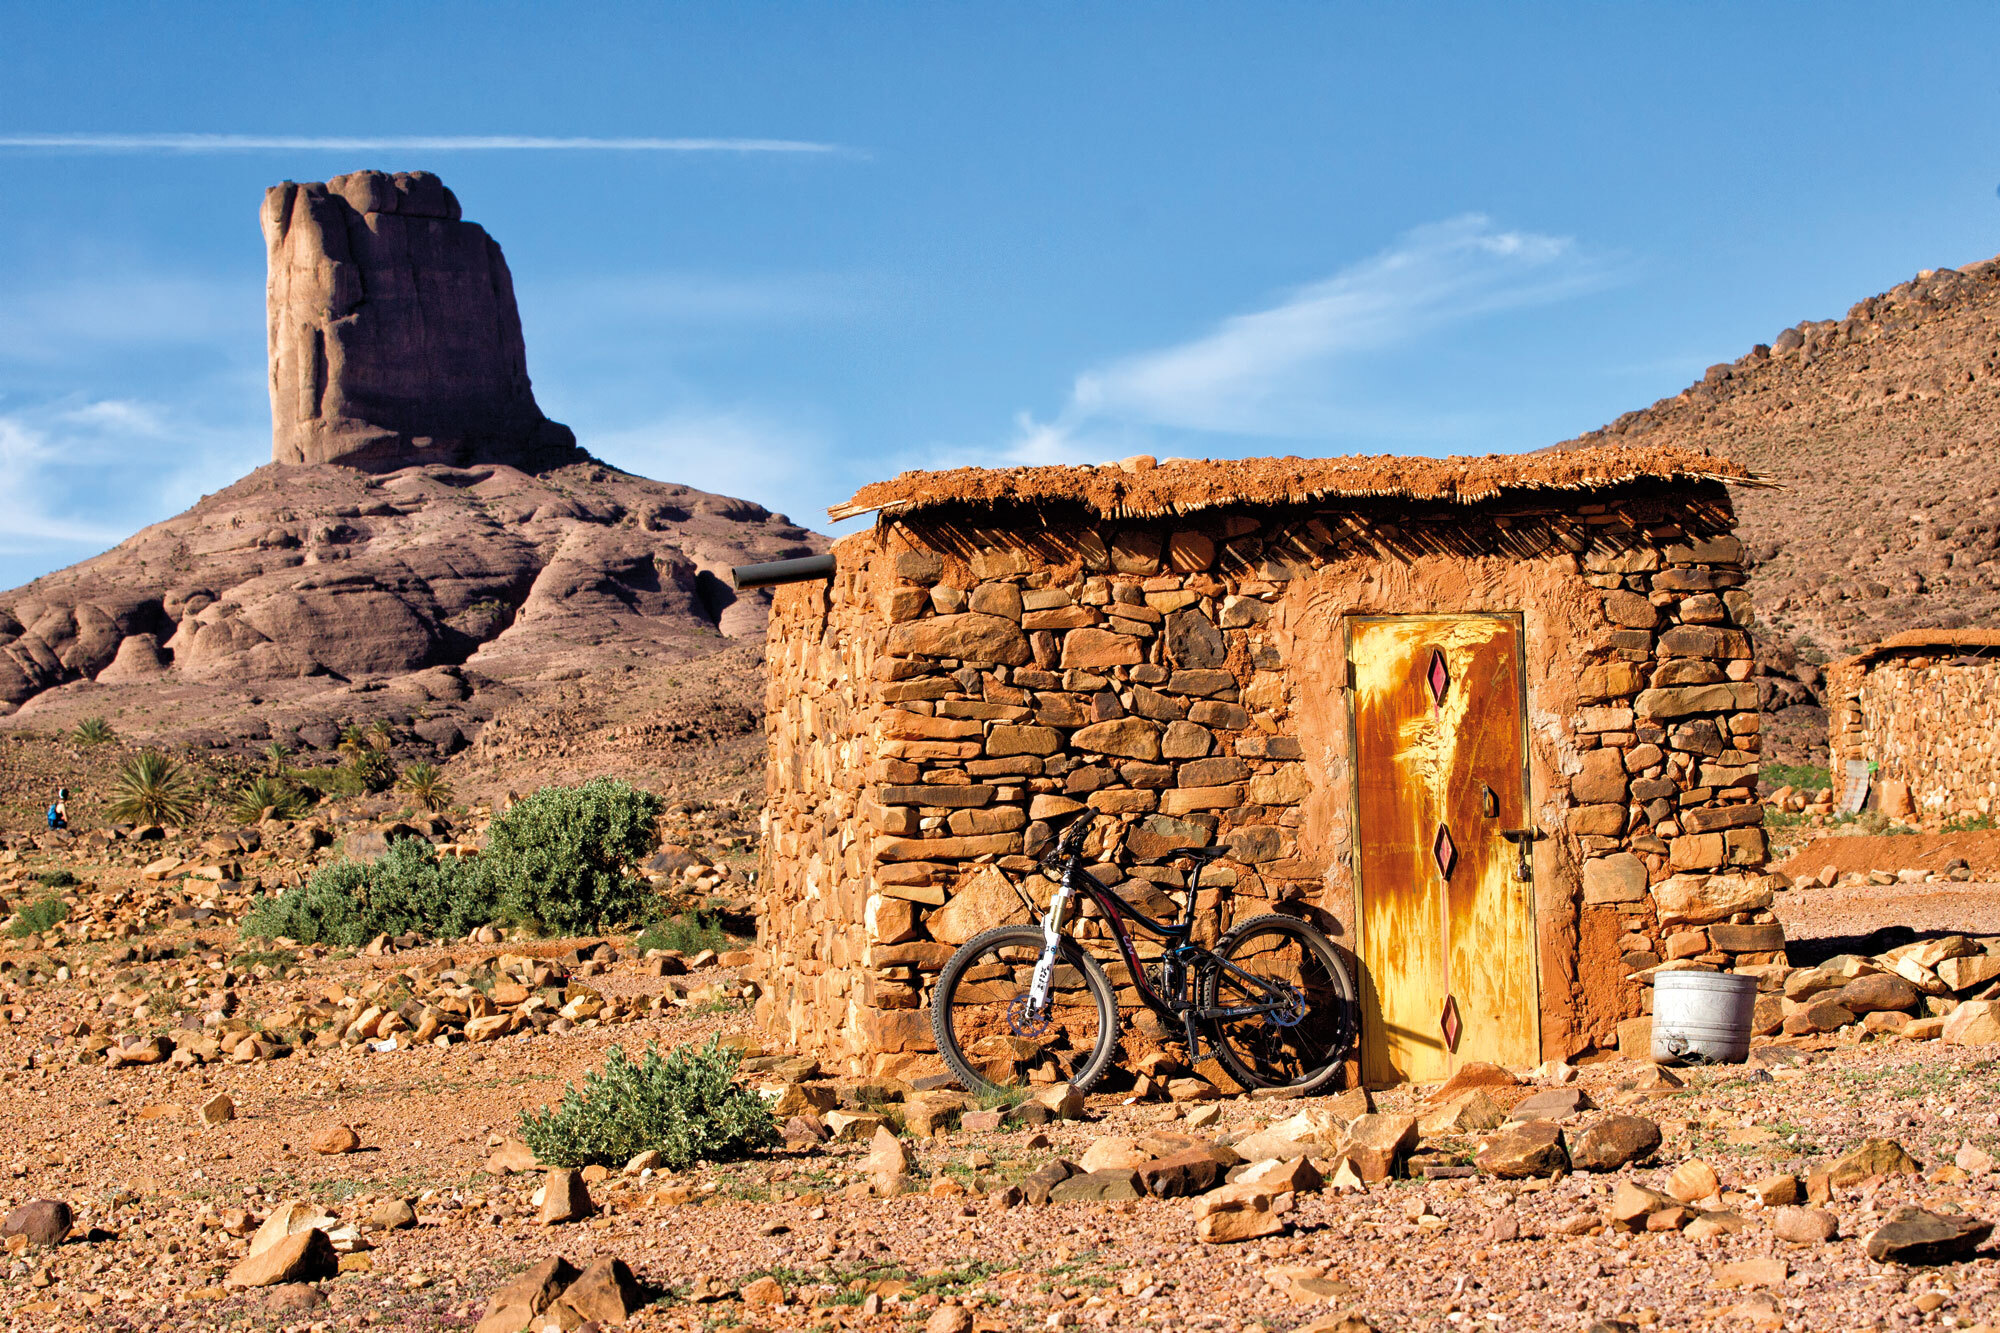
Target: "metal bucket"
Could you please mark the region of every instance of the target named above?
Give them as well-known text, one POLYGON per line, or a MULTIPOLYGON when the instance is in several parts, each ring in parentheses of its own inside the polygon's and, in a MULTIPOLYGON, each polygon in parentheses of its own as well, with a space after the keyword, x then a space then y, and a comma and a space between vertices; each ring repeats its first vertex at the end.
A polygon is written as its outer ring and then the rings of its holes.
POLYGON ((1679 970, 1655 974, 1651 1054, 1658 1063, 1735 1063, 1747 1059, 1757 992, 1757 980, 1753 977, 1692 970, 1679 970))

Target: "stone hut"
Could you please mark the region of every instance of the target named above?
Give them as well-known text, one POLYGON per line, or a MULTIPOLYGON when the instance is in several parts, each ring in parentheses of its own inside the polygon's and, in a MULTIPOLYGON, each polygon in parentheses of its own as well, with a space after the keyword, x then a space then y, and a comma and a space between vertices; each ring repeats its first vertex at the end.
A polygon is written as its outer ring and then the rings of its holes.
MULTIPOLYGON (((1615 447, 1520 456, 1202 461, 911 473, 867 487, 832 516, 877 515, 874 527, 837 543, 832 577, 779 588, 769 632, 768 776, 758 1020, 770 1035, 855 1074, 915 1078, 938 1070, 926 1008, 934 975, 959 942, 1049 901, 1036 859, 1064 813, 1098 810, 1095 872, 1145 911, 1169 915, 1186 886, 1173 852, 1220 842, 1230 855, 1205 877, 1199 913, 1209 931, 1272 909, 1314 918, 1347 954, 1364 1001, 1360 1076, 1372 1083, 1441 1078, 1469 1059, 1523 1066, 1639 1038, 1659 968, 1751 969, 1783 960, 1757 798, 1759 722, 1742 559, 1726 483, 1757 484, 1739 466, 1696 450, 1615 447)), ((1126 1059, 1165 1039, 1108 946, 1101 952, 1127 1004, 1126 1059)), ((1104 922, 1083 919, 1081 935, 1109 941, 1104 922)))
POLYGON ((1830 665, 1825 678, 1836 809, 1865 799, 1890 816, 1935 827, 1945 822, 1982 820, 2000 814, 2000 631, 1917 629, 1894 635, 1864 652, 1830 665))

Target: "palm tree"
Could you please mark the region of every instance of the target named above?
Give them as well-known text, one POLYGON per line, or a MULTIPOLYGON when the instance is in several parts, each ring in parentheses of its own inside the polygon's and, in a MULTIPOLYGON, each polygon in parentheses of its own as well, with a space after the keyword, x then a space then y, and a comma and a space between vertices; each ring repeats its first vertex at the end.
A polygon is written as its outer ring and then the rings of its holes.
POLYGON ((446 807, 452 799, 452 789, 442 770, 435 764, 420 761, 410 764, 402 770, 398 783, 424 809, 435 812, 446 807))
POLYGON ((101 716, 93 716, 80 721, 73 733, 73 740, 80 745, 94 745, 106 743, 115 739, 115 733, 106 719, 101 716))
POLYGON ((162 824, 180 824, 190 821, 201 805, 194 778, 186 769, 161 751, 148 750, 126 761, 115 779, 107 812, 113 820, 162 824))

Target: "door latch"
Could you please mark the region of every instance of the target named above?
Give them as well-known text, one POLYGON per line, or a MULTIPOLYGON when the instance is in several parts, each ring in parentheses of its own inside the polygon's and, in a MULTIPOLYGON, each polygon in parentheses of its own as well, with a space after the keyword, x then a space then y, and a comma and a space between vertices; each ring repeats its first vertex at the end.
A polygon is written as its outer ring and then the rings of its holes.
POLYGON ((1515 846, 1518 854, 1515 877, 1519 882, 1531 882, 1533 877, 1531 854, 1532 844, 1545 836, 1538 828, 1531 827, 1501 830, 1501 836, 1515 846))

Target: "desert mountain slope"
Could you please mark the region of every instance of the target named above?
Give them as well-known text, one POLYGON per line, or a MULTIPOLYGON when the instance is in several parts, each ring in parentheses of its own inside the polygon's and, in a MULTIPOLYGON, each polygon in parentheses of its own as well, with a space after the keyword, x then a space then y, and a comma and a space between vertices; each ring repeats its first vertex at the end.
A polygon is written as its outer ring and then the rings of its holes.
POLYGON ((536 476, 502 465, 418 466, 378 475, 339 465, 268 465, 176 517, 141 532, 107 553, 0 595, 0 707, 18 711, 13 723, 46 729, 99 713, 133 737, 327 744, 337 722, 374 719, 400 699, 400 721, 449 753, 497 709, 550 682, 662 670, 762 636, 768 598, 730 590, 728 566, 820 551, 824 540, 753 504, 581 463, 536 476))
POLYGON ((1805 321, 1733 363, 1713 367, 1691 388, 1568 444, 1617 442, 1694 444, 1743 463, 1780 484, 1777 489, 1736 489, 1740 531, 1756 564, 1752 585, 1762 626, 1828 656, 1854 651, 1904 628, 2000 624, 2000 461, 1993 452, 2000 435, 2000 259, 1956 269, 1938 269, 1855 305, 1844 320, 1805 321))

